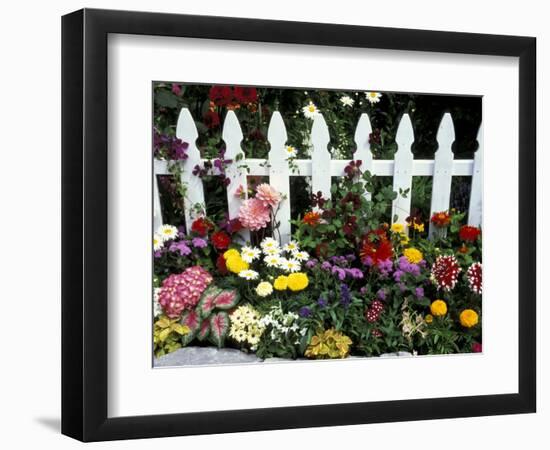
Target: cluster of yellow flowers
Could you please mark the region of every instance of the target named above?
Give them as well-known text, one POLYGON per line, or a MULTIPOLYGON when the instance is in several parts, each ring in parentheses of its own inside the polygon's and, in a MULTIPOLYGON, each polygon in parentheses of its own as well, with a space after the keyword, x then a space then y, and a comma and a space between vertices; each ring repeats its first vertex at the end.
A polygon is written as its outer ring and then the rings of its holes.
POLYGON ((227 269, 231 272, 237 274, 244 270, 248 270, 249 266, 247 262, 242 259, 240 252, 235 249, 229 249, 223 255, 225 260, 227 269))
POLYGON ((349 353, 352 340, 347 336, 342 333, 332 328, 327 330, 319 332, 311 338, 311 340, 305 352, 305 356, 309 358, 317 358, 321 359, 332 358, 345 358, 349 353))
POLYGON ((400 236, 401 241, 400 241, 402 245, 407 245, 409 241, 409 239, 405 231, 405 226, 399 223, 395 223, 393 224, 392 224, 390 229, 391 231, 392 232, 400 236))
POLYGON ((260 322, 261 316, 259 312, 250 305, 246 304, 241 306, 240 306, 230 315, 231 325, 229 333, 229 336, 239 343, 245 343, 250 345, 252 350, 254 350, 260 340, 265 328, 260 322))
MULTIPOLYGON (((440 317, 445 316, 448 310, 447 305, 444 300, 438 299, 433 302, 430 306, 430 310, 431 314, 429 314, 424 318, 427 323, 433 323, 433 316, 440 317)), ((461 312, 459 316, 459 320, 462 326, 466 328, 471 328, 478 324, 479 320, 478 313, 472 309, 466 309, 461 312)))
POLYGON ((300 272, 292 273, 286 276, 284 275, 278 276, 275 280, 273 286, 276 290, 282 291, 288 289, 294 292, 300 291, 306 288, 309 284, 309 280, 307 274, 300 272))
POLYGON ((409 262, 410 263, 414 264, 418 264, 423 259, 423 255, 422 252, 415 248, 411 247, 406 249, 403 252, 403 256, 405 256, 409 262))

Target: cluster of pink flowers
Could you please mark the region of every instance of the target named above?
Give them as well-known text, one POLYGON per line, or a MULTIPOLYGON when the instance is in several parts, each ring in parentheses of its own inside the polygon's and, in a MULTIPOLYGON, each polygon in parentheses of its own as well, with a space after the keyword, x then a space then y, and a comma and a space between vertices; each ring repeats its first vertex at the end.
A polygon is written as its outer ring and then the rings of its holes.
POLYGON ((189 310, 194 308, 197 304, 202 294, 208 285, 212 282, 213 278, 208 271, 199 266, 193 266, 178 274, 172 274, 163 281, 158 298, 159 303, 168 317, 173 318, 178 318, 184 310, 189 310))
POLYGON ((241 225, 253 231, 259 230, 266 227, 270 221, 271 215, 271 209, 275 208, 281 200, 281 194, 268 184, 264 183, 256 187, 256 197, 245 200, 239 211, 239 218, 241 225))

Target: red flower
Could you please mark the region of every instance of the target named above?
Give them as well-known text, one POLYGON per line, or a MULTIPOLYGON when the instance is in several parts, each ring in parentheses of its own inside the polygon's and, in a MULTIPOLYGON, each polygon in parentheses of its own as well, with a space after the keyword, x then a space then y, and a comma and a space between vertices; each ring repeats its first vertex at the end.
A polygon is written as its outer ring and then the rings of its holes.
POLYGON ((470 288, 474 293, 478 294, 482 294, 482 263, 476 262, 469 267, 467 271, 467 277, 470 288))
POLYGON ((373 265, 375 265, 382 261, 393 258, 393 247, 390 240, 388 238, 385 230, 380 228, 369 232, 367 234, 363 239, 362 247, 360 251, 360 255, 363 262, 368 262, 373 265))
POLYGON ((447 256, 438 256, 432 267, 432 272, 433 278, 438 288, 449 291, 455 287, 458 279, 458 275, 461 269, 455 256, 445 255, 447 256))
POLYGON ((244 87, 236 86, 234 89, 234 96, 237 101, 241 103, 246 104, 252 103, 257 101, 257 92, 256 88, 252 87, 244 87))
POLYGON ((459 233, 459 238, 464 241, 470 242, 474 242, 479 236, 481 232, 479 228, 471 226, 465 225, 460 228, 459 233))
POLYGON ((451 216, 445 211, 441 211, 443 212, 437 212, 433 214, 431 218, 431 222, 437 227, 442 228, 446 227, 450 224, 451 216))
POLYGON ((226 275, 228 272, 226 265, 226 261, 223 254, 220 254, 217 259, 216 262, 216 266, 218 270, 222 275, 226 275))
POLYGON ((482 351, 482 344, 477 342, 473 342, 471 346, 471 351, 474 353, 481 353, 482 351))
POLYGON ((191 230, 197 234, 202 237, 205 237, 208 233, 213 227, 212 223, 206 219, 202 217, 200 217, 193 222, 191 230))
POLYGON ((224 250, 228 248, 231 242, 231 239, 229 235, 223 231, 219 231, 212 234, 211 239, 212 243, 216 249, 220 250, 224 250))
POLYGON ((232 89, 228 86, 212 86, 209 92, 209 96, 210 100, 214 102, 218 106, 226 106, 232 102, 233 98, 233 93, 232 89))
POLYGON ((310 211, 305 214, 303 218, 303 223, 307 224, 313 227, 315 227, 319 224, 320 220, 320 215, 319 213, 310 211))
POLYGON ((219 115, 215 112, 210 110, 205 113, 203 122, 207 128, 212 129, 216 128, 220 126, 220 120, 219 115))
POLYGON ((230 220, 227 227, 227 231, 232 234, 234 233, 238 233, 239 231, 243 229, 243 227, 239 219, 235 218, 230 220))
POLYGON ((315 253, 318 259, 319 258, 323 258, 327 256, 328 254, 328 244, 324 242, 322 242, 316 246, 315 253))

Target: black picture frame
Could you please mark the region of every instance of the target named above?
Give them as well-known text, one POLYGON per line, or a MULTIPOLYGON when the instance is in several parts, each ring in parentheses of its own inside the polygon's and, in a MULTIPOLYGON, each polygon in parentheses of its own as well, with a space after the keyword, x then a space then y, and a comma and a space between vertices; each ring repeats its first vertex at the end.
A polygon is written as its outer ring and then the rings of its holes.
POLYGON ((84 9, 62 17, 62 433, 83 441, 92 441, 342 425, 536 412, 536 38, 479 34, 232 18, 84 9), (108 263, 107 198, 107 38, 110 33, 353 47, 519 57, 519 219, 517 231, 519 235, 519 393, 460 397, 241 410, 111 418, 107 416, 108 385, 107 286, 108 263))

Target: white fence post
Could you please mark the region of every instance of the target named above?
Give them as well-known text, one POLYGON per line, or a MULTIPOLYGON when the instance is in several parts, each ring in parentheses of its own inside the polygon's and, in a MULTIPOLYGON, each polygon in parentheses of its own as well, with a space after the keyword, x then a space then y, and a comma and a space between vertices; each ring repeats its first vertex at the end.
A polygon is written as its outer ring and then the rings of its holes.
POLYGON ((320 191, 325 198, 330 199, 331 195, 331 155, 327 148, 330 138, 328 128, 324 118, 321 113, 314 116, 311 134, 311 139, 313 146, 313 150, 311 158, 312 162, 312 193, 315 194, 320 191))
MULTIPOLYGON (((454 127, 450 113, 445 113, 440 123, 437 135, 438 148, 436 151, 434 159, 434 169, 432 185, 431 206, 430 218, 434 213, 449 210, 450 206, 450 201, 452 178, 452 174, 454 155, 452 151, 452 144, 455 139, 454 127)), ((430 221, 429 234, 431 238, 437 230, 444 237, 446 229, 439 230, 430 221)))
MULTIPOLYGON (((227 112, 223 128, 222 138, 226 145, 225 158, 233 161, 226 166, 225 175, 229 178, 230 183, 227 187, 227 192, 228 214, 230 219, 238 218, 240 208, 243 202, 242 198, 235 195, 241 187, 245 198, 247 197, 247 170, 243 167, 245 164, 245 156, 240 144, 244 137, 235 112, 231 110, 227 112)), ((250 241, 250 234, 248 230, 243 230, 239 233, 245 241, 250 241)))
MULTIPOLYGON (((363 172, 368 171, 373 175, 373 156, 370 147, 369 139, 372 132, 370 120, 367 113, 362 113, 357 125, 354 138, 357 147, 353 155, 353 160, 361 160, 362 164, 361 168, 363 172)), ((365 191, 365 198, 370 201, 371 198, 371 193, 365 191)))
POLYGON ((396 217, 395 223, 406 225, 406 218, 410 215, 412 175, 413 162, 414 158, 411 150, 411 146, 414 141, 414 134, 411 121, 409 115, 405 113, 402 118, 398 127, 396 138, 398 149, 394 156, 393 190, 397 192, 397 198, 393 201, 392 208, 392 223, 395 215, 396 217), (399 194, 400 188, 403 191, 409 190, 405 197, 399 194))
POLYGON ((270 145, 270 149, 268 157, 269 163, 269 182, 274 187, 285 197, 281 202, 278 207, 275 221, 279 223, 279 236, 282 245, 286 244, 290 240, 291 230, 291 226, 290 221, 291 217, 290 202, 289 167, 285 146, 287 139, 286 129, 281 114, 276 110, 272 115, 268 130, 268 140, 270 145))
POLYGON ((197 165, 201 166, 201 156, 196 144, 198 133, 192 116, 190 112, 187 108, 183 108, 180 112, 178 119, 176 130, 176 137, 189 144, 187 151, 188 159, 184 162, 178 162, 182 165, 181 182, 187 187, 186 196, 184 200, 185 219, 186 229, 189 233, 192 223, 195 218, 193 214, 193 207, 197 204, 201 205, 202 209, 205 209, 204 191, 202 181, 198 176, 193 175, 193 168, 197 165))
POLYGON ((478 149, 475 153, 474 158, 473 176, 472 177, 470 199, 468 217, 468 224, 472 226, 480 227, 482 223, 482 208, 483 186, 483 123, 481 123, 477 134, 478 149))

